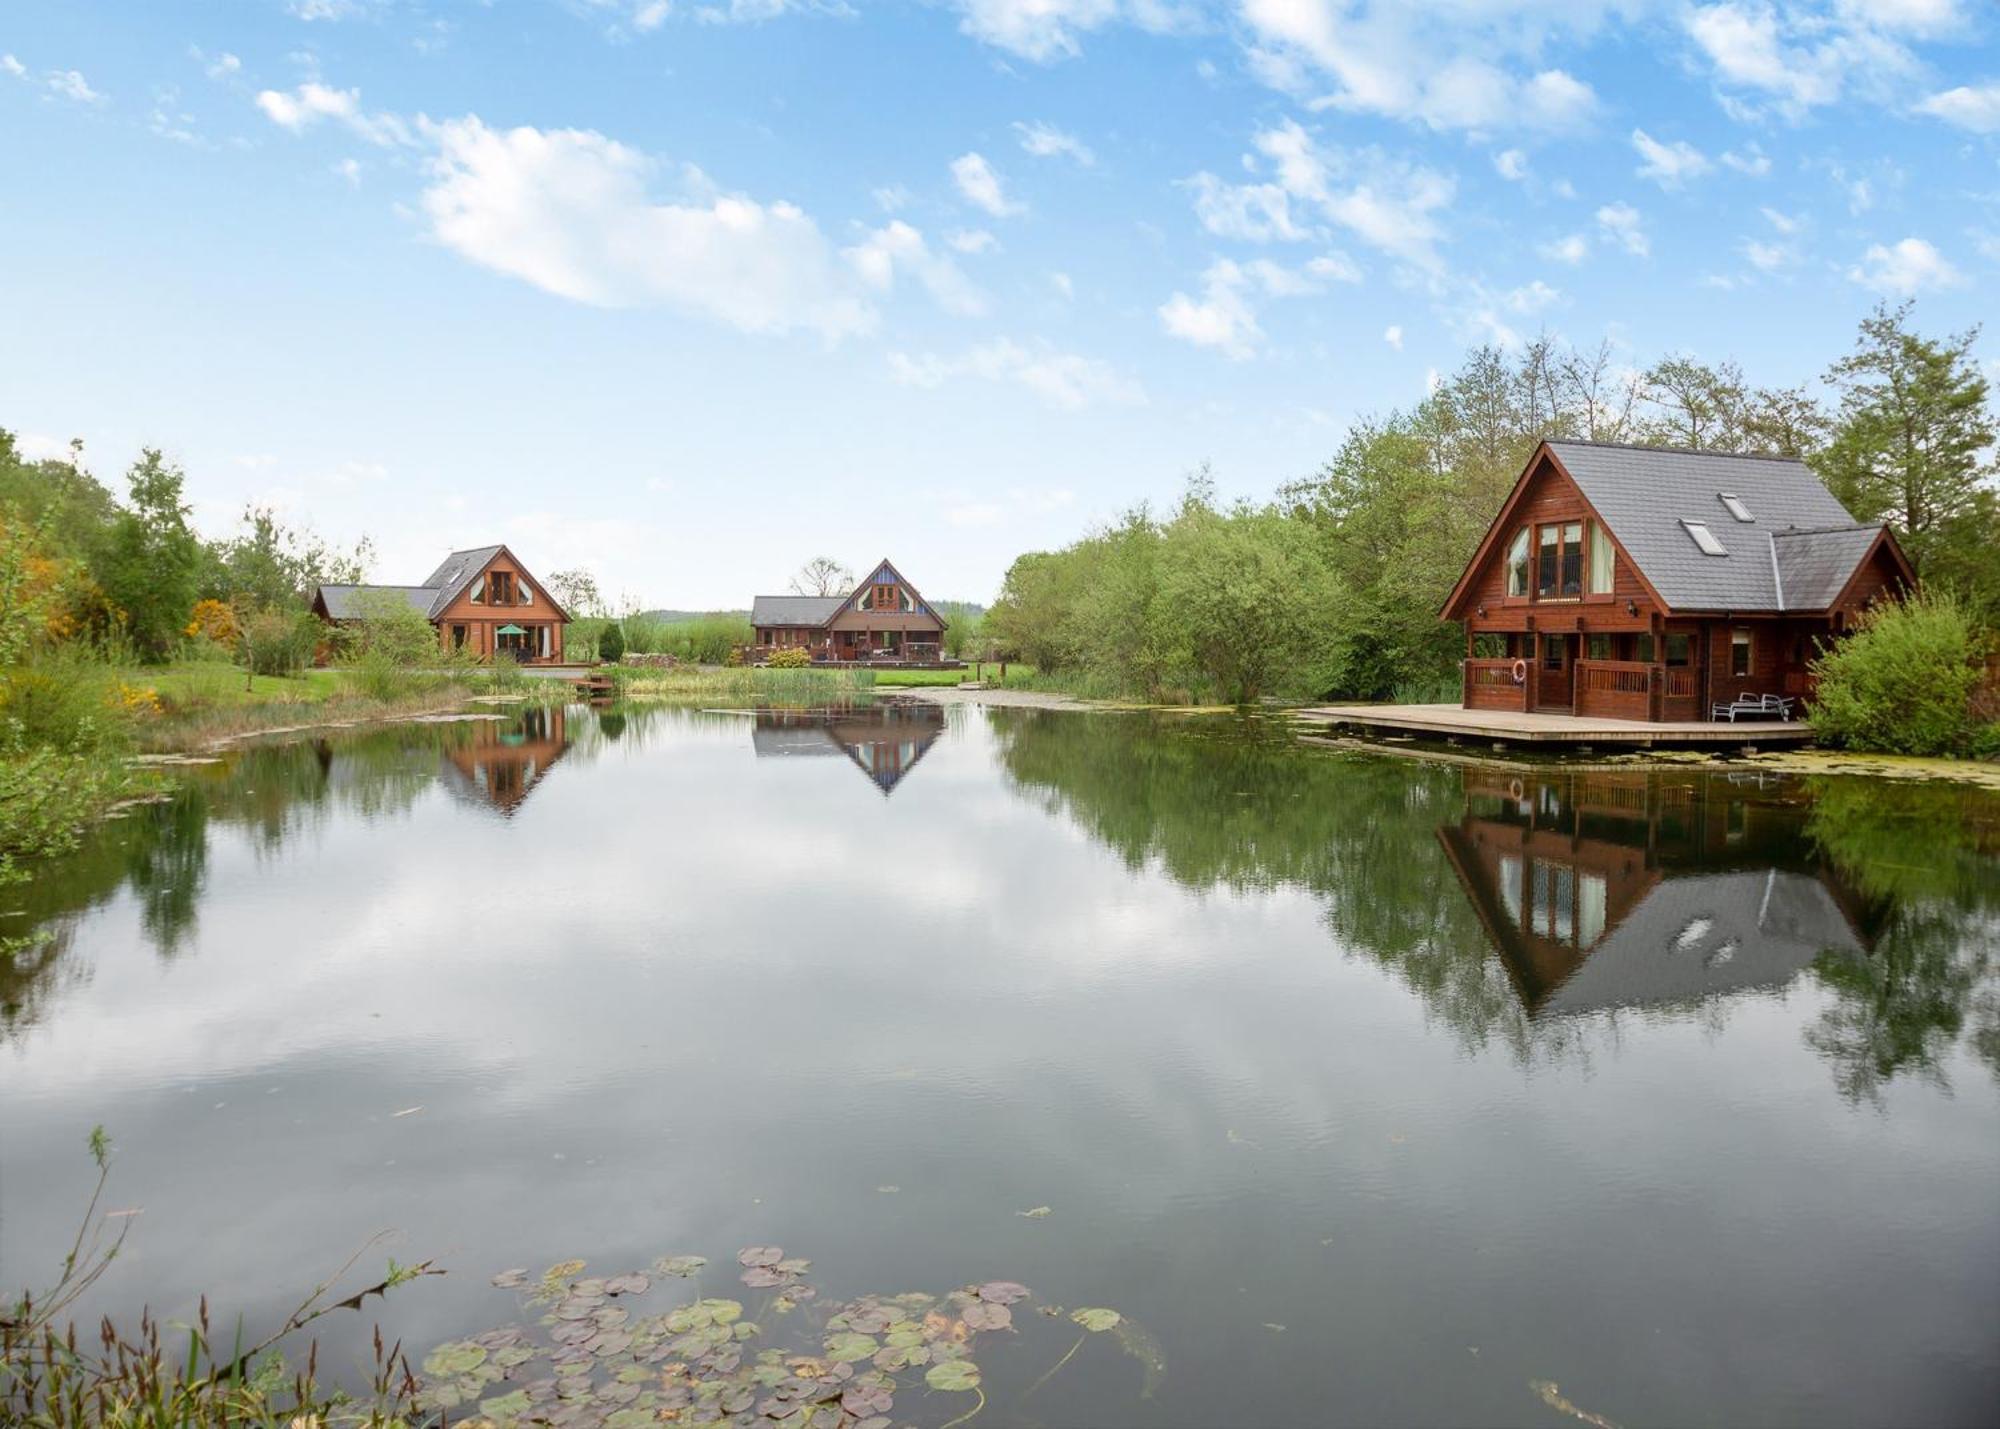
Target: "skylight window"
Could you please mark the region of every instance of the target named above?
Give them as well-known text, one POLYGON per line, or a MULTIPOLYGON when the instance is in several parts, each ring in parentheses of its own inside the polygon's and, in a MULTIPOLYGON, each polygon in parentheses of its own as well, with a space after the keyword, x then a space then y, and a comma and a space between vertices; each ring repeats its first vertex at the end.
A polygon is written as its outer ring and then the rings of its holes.
POLYGON ((1704 554, 1714 556, 1726 556, 1729 552, 1704 522, 1683 520, 1681 524, 1697 546, 1704 554))
POLYGON ((1721 502, 1732 516, 1739 522, 1748 523, 1754 522, 1755 518, 1740 498, 1735 493, 1718 493, 1721 502))

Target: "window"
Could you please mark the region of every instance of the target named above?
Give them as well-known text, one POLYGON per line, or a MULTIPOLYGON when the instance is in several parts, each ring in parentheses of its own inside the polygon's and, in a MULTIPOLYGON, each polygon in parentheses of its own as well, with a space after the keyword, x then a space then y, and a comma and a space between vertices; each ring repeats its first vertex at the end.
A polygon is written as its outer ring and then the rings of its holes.
POLYGON ((1704 554, 1712 556, 1727 556, 1727 550, 1704 522, 1682 520, 1682 525, 1696 545, 1704 554))
POLYGON ((475 582, 471 589, 469 598, 472 603, 483 604, 485 600, 485 588, 483 583, 475 582))
POLYGON ((1529 528, 1523 527, 1516 534, 1508 550, 1506 565, 1506 594, 1511 597, 1524 597, 1528 594, 1530 533, 1529 528))
POLYGON ((1755 518, 1738 496, 1731 493, 1719 493, 1719 499, 1733 518, 1739 522, 1748 523, 1754 522, 1755 518))
POLYGON ((893 611, 899 608, 898 592, 896 586, 885 584, 872 587, 872 608, 878 611, 893 611))
POLYGON ((1732 632, 1731 643, 1731 674, 1736 677, 1748 677, 1752 671, 1752 631, 1739 629, 1732 632))
POLYGON ((513 575, 509 572, 495 571, 489 574, 490 587, 489 594, 490 603, 497 605, 508 605, 513 603, 514 599, 513 575))
POLYGON ((1549 526, 1540 528, 1537 581, 1537 594, 1542 597, 1553 597, 1557 594, 1558 573, 1560 550, 1560 528, 1549 526))
POLYGON ((1562 540, 1561 593, 1564 597, 1580 596, 1582 592, 1583 562, 1582 540, 1583 534, 1583 523, 1568 523, 1561 528, 1562 540))
POLYGON ((1608 595, 1613 591, 1614 551, 1607 534, 1600 523, 1593 521, 1589 523, 1589 593, 1593 595, 1608 595))
POLYGON ((522 582, 519 587, 518 603, 523 606, 532 605, 533 601, 532 589, 526 582, 522 582))
POLYGON ((1642 633, 1635 638, 1635 659, 1643 663, 1651 663, 1654 659, 1654 637, 1649 633, 1642 633))
POLYGON ((1607 634, 1592 634, 1587 637, 1588 658, 1594 660, 1612 660, 1612 637, 1607 634))
POLYGON ((1563 657, 1565 637, 1545 634, 1542 638, 1544 668, 1554 671, 1560 671, 1563 667, 1563 657))
POLYGON ((1691 662, 1691 636, 1685 633, 1670 633, 1665 636, 1665 663, 1670 666, 1688 666, 1691 662))
POLYGON ((450 628, 450 641, 453 649, 460 649, 465 646, 467 638, 467 627, 463 624, 453 624, 450 628))

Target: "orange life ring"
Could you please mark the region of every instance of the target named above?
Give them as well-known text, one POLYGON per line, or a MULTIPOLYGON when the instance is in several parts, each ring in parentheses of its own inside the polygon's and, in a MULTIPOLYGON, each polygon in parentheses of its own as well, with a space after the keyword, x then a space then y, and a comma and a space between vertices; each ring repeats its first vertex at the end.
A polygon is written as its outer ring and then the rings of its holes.
POLYGON ((1513 680, 1517 685, 1526 683, 1528 667, 1526 660, 1518 657, 1513 663, 1511 670, 1513 680))

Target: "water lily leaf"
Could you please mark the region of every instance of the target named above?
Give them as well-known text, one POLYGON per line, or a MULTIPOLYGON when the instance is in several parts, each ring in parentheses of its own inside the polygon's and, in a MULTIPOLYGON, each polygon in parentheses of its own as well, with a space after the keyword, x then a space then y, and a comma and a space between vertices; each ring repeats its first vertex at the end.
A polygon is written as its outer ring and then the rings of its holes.
POLYGON ((636 1295, 645 1293, 650 1287, 650 1280, 645 1275, 635 1272, 612 1277, 604 1282, 605 1292, 609 1295, 636 1295))
POLYGON ((981 1301, 968 1306, 962 1316, 964 1323, 974 1330, 999 1330, 1009 1328, 1012 1323, 1011 1311, 1004 1305, 981 1301))
POLYGON ((1015 1212, 1018 1217, 1034 1219, 1044 1218, 1052 1214, 1052 1209, 1045 1205, 1026 1210, 1015 1212))
POLYGON ((518 1268, 505 1271, 492 1277, 491 1284, 498 1288, 518 1288, 526 1283, 528 1275, 526 1268, 518 1268))
POLYGON ((697 1274, 708 1263, 705 1257, 690 1255, 679 1255, 660 1259, 655 1262, 654 1269, 657 1273, 682 1278, 690 1278, 697 1274))
POLYGON ((810 1259, 791 1257, 779 1261, 775 1268, 788 1275, 797 1275, 806 1273, 810 1268, 812 1263, 810 1259))
POLYGON ((1071 1312, 1070 1319, 1090 1332, 1100 1332, 1112 1329, 1120 1323, 1123 1317, 1115 1310, 1103 1308, 1081 1308, 1071 1312))
POLYGON ((649 1429, 658 1422, 654 1409, 635 1407, 625 1407, 614 1412, 604 1420, 605 1429, 649 1429))
POLYGON ((871 1358, 881 1347, 880 1343, 871 1335, 849 1331, 833 1335, 824 1343, 828 1355, 836 1361, 851 1362, 871 1358))
POLYGON ((875 1334, 886 1330, 893 1322, 889 1313, 879 1307, 869 1306, 852 1312, 846 1317, 849 1328, 865 1334, 875 1334))
POLYGON ((739 1263, 746 1267, 765 1266, 775 1266, 783 1257, 783 1250, 775 1246, 750 1246, 738 1252, 739 1263))
POLYGON ((518 1389, 508 1394, 483 1400, 479 1406, 482 1414, 495 1421, 504 1424, 528 1412, 532 1406, 526 1392, 518 1389))
POLYGON ((887 1389, 879 1386, 855 1384, 847 1387, 841 1397, 841 1406, 845 1411, 858 1417, 888 1413, 893 1405, 893 1396, 887 1389))
POLYGON ((468 1342, 454 1342, 439 1347, 422 1363, 425 1373, 436 1378, 446 1378, 467 1374, 479 1368, 487 1359, 487 1350, 468 1342))
POLYGON ((977 1388, 981 1381, 980 1371, 972 1361, 961 1359, 932 1365, 926 1372, 925 1382, 932 1389, 951 1391, 967 1391, 977 1388))
POLYGON ((499 1349, 493 1356, 493 1362, 501 1368, 512 1368, 531 1361, 535 1356, 534 1349, 523 1345, 513 1345, 499 1349))
POLYGON ((786 1283, 787 1277, 773 1267, 763 1266, 753 1266, 744 1270, 740 1277, 742 1283, 751 1288, 772 1288, 786 1283))
POLYGON ((992 1281, 979 1286, 976 1293, 981 1300, 1001 1305, 1010 1305, 1028 1297, 1030 1293, 1027 1287, 1015 1282, 1001 1281, 992 1281))

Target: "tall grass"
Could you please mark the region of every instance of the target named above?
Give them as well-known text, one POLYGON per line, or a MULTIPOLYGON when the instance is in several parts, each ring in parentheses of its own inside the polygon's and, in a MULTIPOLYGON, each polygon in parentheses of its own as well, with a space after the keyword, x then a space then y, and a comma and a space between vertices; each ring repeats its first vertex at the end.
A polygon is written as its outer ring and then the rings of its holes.
POLYGON ((807 702, 856 696, 874 691, 878 672, 852 669, 691 668, 659 669, 625 667, 615 672, 622 693, 628 696, 670 699, 765 699, 783 702, 807 702))

